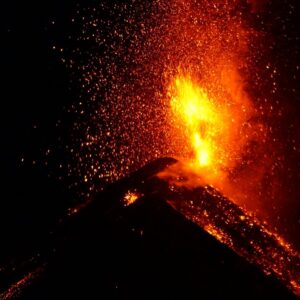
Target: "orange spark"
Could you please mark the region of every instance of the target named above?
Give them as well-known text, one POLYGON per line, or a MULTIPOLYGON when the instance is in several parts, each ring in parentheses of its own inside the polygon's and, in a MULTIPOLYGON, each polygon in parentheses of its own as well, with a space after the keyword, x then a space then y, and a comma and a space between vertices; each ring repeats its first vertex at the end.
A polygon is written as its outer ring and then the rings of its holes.
POLYGON ((129 206, 135 202, 140 196, 140 195, 135 192, 129 191, 125 194, 125 195, 123 199, 124 203, 125 206, 129 206))

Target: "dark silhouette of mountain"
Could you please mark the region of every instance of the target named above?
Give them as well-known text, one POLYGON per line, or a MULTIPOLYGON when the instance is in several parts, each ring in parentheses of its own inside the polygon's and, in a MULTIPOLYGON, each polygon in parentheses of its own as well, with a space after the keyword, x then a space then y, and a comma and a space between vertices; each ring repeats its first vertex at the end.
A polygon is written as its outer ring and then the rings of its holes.
POLYGON ((257 267, 251 264, 205 231, 176 210, 166 200, 167 184, 153 175, 176 161, 170 157, 154 161, 130 176, 111 185, 105 190, 97 195, 93 201, 60 224, 52 235, 47 236, 36 253, 22 264, 16 265, 16 270, 6 268, 0 275, 2 299, 142 299, 296 299, 296 297, 272 275, 267 276, 257 267), (137 200, 131 205, 124 204, 124 196, 129 191, 139 191, 137 200))

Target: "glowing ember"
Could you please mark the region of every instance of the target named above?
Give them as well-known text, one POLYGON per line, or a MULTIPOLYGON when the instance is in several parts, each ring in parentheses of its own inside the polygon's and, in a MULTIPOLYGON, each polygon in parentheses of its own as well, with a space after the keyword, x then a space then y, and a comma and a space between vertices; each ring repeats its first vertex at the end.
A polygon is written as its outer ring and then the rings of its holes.
POLYGON ((124 205, 127 206, 128 206, 134 203, 137 199, 141 197, 141 195, 135 192, 129 191, 125 194, 125 195, 123 199, 124 201, 124 205))
POLYGON ((30 285, 33 281, 37 279, 44 270, 44 266, 41 266, 32 271, 27 274, 21 279, 15 283, 6 291, 2 293, 0 293, 0 299, 3 300, 18 299, 25 287, 30 285))

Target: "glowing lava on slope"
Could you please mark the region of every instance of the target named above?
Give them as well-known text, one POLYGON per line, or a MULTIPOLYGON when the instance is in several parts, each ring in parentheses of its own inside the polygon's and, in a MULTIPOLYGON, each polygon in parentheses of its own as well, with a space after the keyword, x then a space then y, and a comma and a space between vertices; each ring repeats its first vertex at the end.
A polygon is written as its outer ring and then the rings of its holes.
MULTIPOLYGON (((92 192, 108 183, 124 177, 148 162, 159 157, 169 156, 178 158, 184 163, 171 166, 168 170, 170 185, 174 176, 174 183, 195 188, 199 186, 212 186, 218 189, 223 195, 248 212, 254 212, 262 219, 267 219, 273 232, 279 231, 285 238, 292 222, 281 216, 283 206, 287 207, 289 188, 287 184, 282 183, 288 169, 282 148, 286 141, 277 136, 274 129, 281 126, 280 122, 270 122, 271 118, 282 113, 276 99, 277 83, 274 77, 277 71, 269 61, 266 65, 262 58, 267 48, 263 33, 253 24, 258 17, 252 14, 260 8, 259 1, 230 0, 162 0, 152 1, 132 0, 125 4, 117 1, 103 1, 100 7, 88 10, 84 22, 81 40, 89 51, 75 50, 75 59, 70 61, 70 69, 77 70, 83 74, 81 82, 83 95, 89 99, 85 105, 82 100, 75 109, 83 122, 77 122, 75 137, 81 136, 80 147, 69 149, 78 164, 72 174, 76 173, 92 192), (271 87, 270 91, 258 89, 267 81, 271 87), (272 70, 269 77, 264 77, 265 69, 272 70), (185 177, 185 181, 178 181, 178 177, 185 177), (250 8, 249 3, 257 4, 250 8)), ((129 195, 127 201, 136 200, 129 195)))
MULTIPOLYGON (((168 182, 170 190, 169 199, 170 204, 187 218, 199 225, 216 238, 252 263, 257 265, 267 274, 273 274, 298 295, 300 294, 299 270, 300 265, 299 254, 281 236, 269 229, 269 226, 266 221, 262 222, 252 213, 233 203, 241 202, 239 195, 244 191, 232 179, 230 175, 244 162, 247 151, 247 146, 253 139, 256 126, 251 126, 251 118, 254 114, 251 103, 248 97, 236 97, 220 98, 216 95, 207 91, 190 75, 180 70, 169 85, 167 96, 170 102, 170 118, 173 123, 174 135, 180 136, 179 143, 187 148, 185 155, 180 158, 180 162, 173 164, 158 174, 159 178, 168 182), (247 135, 243 129, 245 126, 251 129, 247 135), (219 191, 228 197, 223 197, 219 191), (200 191, 204 191, 202 195, 200 191)), ((252 179, 248 177, 248 182, 252 179)))

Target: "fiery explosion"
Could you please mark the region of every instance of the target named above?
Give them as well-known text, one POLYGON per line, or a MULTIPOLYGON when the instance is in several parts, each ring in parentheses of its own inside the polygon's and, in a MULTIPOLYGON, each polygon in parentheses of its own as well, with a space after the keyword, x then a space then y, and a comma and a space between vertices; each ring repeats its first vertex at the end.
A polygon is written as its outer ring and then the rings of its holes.
MULTIPOLYGON (((79 73, 79 101, 71 107, 70 111, 76 114, 73 136, 74 143, 65 147, 73 161, 66 166, 68 178, 77 178, 71 186, 79 189, 85 200, 109 184, 130 174, 152 160, 167 156, 178 158, 179 162, 173 164, 158 174, 158 181, 163 180, 167 191, 158 191, 180 213, 250 262, 258 266, 267 274, 273 274, 296 294, 300 296, 300 272, 299 237, 300 214, 293 211, 293 204, 297 203, 300 195, 297 183, 300 179, 299 170, 300 149, 299 144, 300 131, 299 116, 290 119, 286 111, 294 109, 294 100, 298 100, 299 86, 286 83, 280 85, 280 77, 284 77, 277 68, 282 64, 288 69, 287 58, 277 60, 267 53, 276 47, 270 36, 279 29, 270 25, 270 20, 262 13, 270 0, 130 0, 126 1, 102 0, 98 7, 78 9, 72 23, 79 25, 81 32, 68 58, 63 58, 77 82, 79 73)), ((140 186, 130 188, 124 195, 122 206, 130 206, 148 193, 142 189, 147 185, 143 180, 140 186)), ((17 282, 1 298, 12 298, 40 272, 39 267, 17 282)), ((282 1, 281 9, 286 5, 289 18, 294 14, 296 1, 282 1)), ((293 77, 299 77, 300 64, 295 63, 293 77)), ((285 23, 279 18, 274 17, 273 23, 282 22, 281 26, 285 28, 285 23)), ((79 206, 69 210, 69 215, 77 214, 79 206)), ((284 42, 294 35, 285 34, 284 42)), ((296 32, 295 41, 300 42, 296 32)), ((294 53, 299 56, 298 47, 294 53)))
MULTIPOLYGON (((285 200, 288 189, 280 183, 280 177, 286 170, 280 143, 274 135, 273 125, 266 118, 273 114, 281 114, 280 108, 276 112, 275 98, 269 99, 256 90, 263 80, 262 67, 257 65, 263 47, 257 47, 263 37, 251 24, 252 14, 263 8, 260 1, 198 0, 147 1, 132 1, 128 4, 105 1, 99 7, 88 10, 86 18, 78 17, 83 24, 81 42, 87 43, 90 52, 76 50, 69 65, 70 69, 82 74, 81 83, 83 98, 88 95, 90 101, 84 105, 82 101, 73 109, 78 113, 80 121, 76 124, 77 136, 81 135, 80 148, 70 150, 77 163, 75 170, 70 170, 70 174, 78 173, 81 180, 88 185, 89 192, 93 192, 111 182, 123 177, 155 158, 169 156, 179 158, 183 163, 172 166, 163 177, 172 181, 172 177, 184 177, 186 181, 174 183, 193 187, 210 185, 218 189, 225 196, 248 211, 253 211, 273 224, 274 231, 279 224, 281 232, 285 232, 286 225, 278 217, 277 204, 285 200)), ((277 87, 275 79, 276 70, 269 62, 265 68, 271 71, 272 87, 269 92, 276 95, 277 87)), ((129 194, 127 202, 133 202, 137 199, 129 194)))
POLYGON ((209 99, 207 94, 199 87, 194 85, 190 78, 180 77, 175 78, 174 86, 170 87, 171 106, 172 110, 177 117, 183 121, 183 126, 186 125, 186 138, 189 139, 195 156, 195 164, 200 167, 210 167, 218 156, 218 162, 223 161, 218 150, 217 140, 220 140, 220 133, 222 133, 222 124, 223 122, 221 113, 216 111, 216 105, 209 99))
POLYGON ((191 168, 202 176, 208 183, 212 184, 223 179, 226 172, 234 167, 241 159, 245 140, 242 136, 242 128, 248 122, 247 117, 247 102, 240 106, 239 103, 233 103, 237 108, 232 108, 233 105, 228 99, 219 99, 213 95, 209 96, 207 92, 202 88, 188 75, 184 75, 180 74, 174 79, 169 88, 170 105, 174 123, 178 125, 178 129, 175 134, 182 136, 181 144, 186 145, 191 154, 189 164, 191 168))

